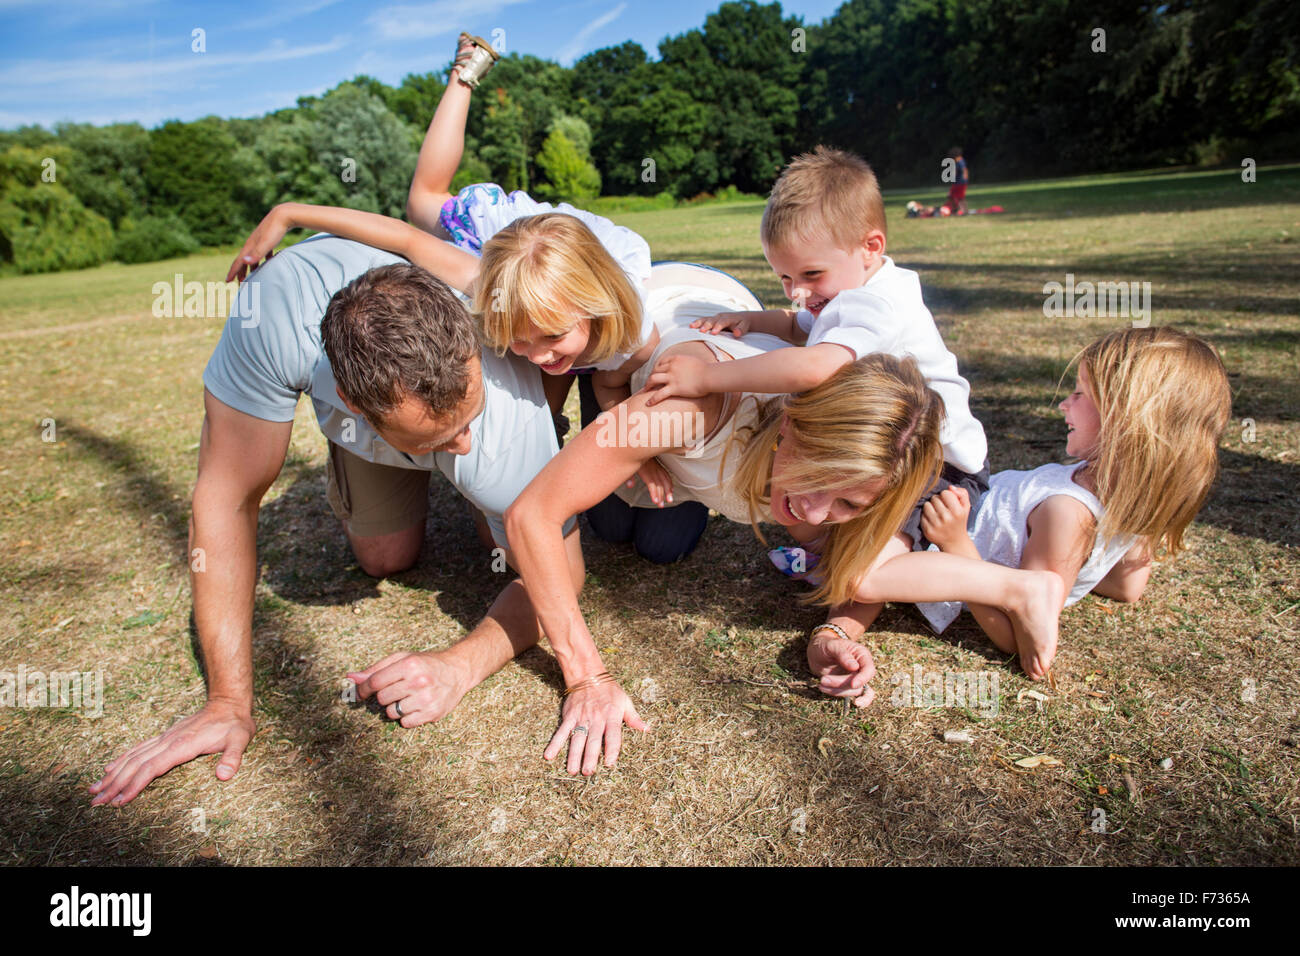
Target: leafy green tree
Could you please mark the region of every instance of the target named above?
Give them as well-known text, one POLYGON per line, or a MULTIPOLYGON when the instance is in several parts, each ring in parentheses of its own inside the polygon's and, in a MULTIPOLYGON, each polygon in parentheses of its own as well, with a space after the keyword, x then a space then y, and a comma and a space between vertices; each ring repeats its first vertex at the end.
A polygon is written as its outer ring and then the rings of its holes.
POLYGON ((421 74, 407 74, 399 86, 387 95, 386 102, 390 109, 402 120, 423 133, 427 128, 445 89, 445 73, 428 72, 421 74))
POLYGON ((540 198, 550 200, 563 200, 577 203, 596 196, 600 190, 600 174, 582 155, 578 148, 557 128, 548 136, 537 158, 537 164, 548 180, 537 185, 536 192, 540 198))
POLYGON ((316 138, 317 120, 311 108, 284 110, 264 124, 253 147, 263 163, 263 174, 255 184, 263 213, 279 202, 294 201, 326 205, 343 205, 345 197, 342 180, 336 175, 328 175, 316 158, 312 145, 316 138))
POLYGON ((346 83, 331 91, 314 106, 315 122, 311 137, 311 145, 323 189, 333 193, 333 184, 322 185, 328 178, 340 184, 343 192, 343 205, 396 217, 403 215, 418 152, 418 136, 391 112, 381 99, 357 86, 346 83))
POLYGON ((115 227, 127 213, 138 212, 146 206, 148 197, 143 171, 149 152, 149 133, 137 123, 114 124, 102 127, 68 123, 55 126, 59 143, 71 149, 75 156, 59 179, 86 207, 106 217, 115 227))
POLYGON ((709 113, 708 128, 698 147, 712 153, 718 174, 708 188, 730 183, 747 192, 766 192, 794 148, 799 104, 797 90, 806 56, 795 49, 794 32, 803 21, 783 16, 779 2, 763 5, 748 0, 725 3, 707 17, 703 27, 660 42, 661 59, 672 80, 671 88, 687 92, 695 101, 705 105, 709 113))
POLYGON ((149 193, 150 210, 171 210, 179 215, 193 237, 205 245, 228 243, 239 238, 249 225, 247 212, 241 200, 243 184, 256 174, 237 159, 239 144, 218 117, 208 117, 192 123, 168 122, 150 132, 149 153, 144 172, 149 193))
POLYGON ((530 172, 528 139, 531 133, 531 124, 520 105, 502 88, 489 95, 495 100, 486 106, 480 125, 478 157, 491 171, 491 178, 508 190, 529 189, 530 172))
POLYGON ((512 53, 498 61, 476 92, 471 102, 467 126, 468 135, 477 145, 477 156, 493 170, 492 179, 509 189, 527 189, 540 177, 534 163, 558 113, 574 111, 570 71, 553 62, 512 53))
POLYGON ((113 247, 113 258, 124 263, 135 263, 157 261, 191 254, 199 250, 199 243, 192 237, 179 217, 171 212, 156 216, 148 215, 137 218, 127 216, 119 224, 113 247))
POLYGON ((85 208, 70 191, 57 181, 47 181, 41 176, 46 168, 47 153, 60 148, 48 142, 43 148, 12 146, 0 156, 0 262, 10 264, 19 272, 32 273, 82 268, 99 264, 109 257, 113 239, 111 226, 105 218, 85 208))

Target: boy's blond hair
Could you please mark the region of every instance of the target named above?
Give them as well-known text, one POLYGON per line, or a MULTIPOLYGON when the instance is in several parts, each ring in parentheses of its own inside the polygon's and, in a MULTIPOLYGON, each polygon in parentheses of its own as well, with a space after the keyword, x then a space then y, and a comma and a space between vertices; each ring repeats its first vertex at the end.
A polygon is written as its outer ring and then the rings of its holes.
POLYGON ((887 231, 884 203, 875 174, 866 160, 845 151, 818 146, 811 152, 796 157, 778 178, 765 208, 760 229, 761 241, 768 247, 787 248, 799 243, 832 241, 839 248, 857 248, 871 230, 887 231))
POLYGON ((1182 548, 1184 531, 1206 501, 1218 471, 1218 444, 1231 417, 1231 390, 1223 365, 1214 350, 1200 338, 1169 327, 1125 329, 1108 334, 1087 347, 1079 357, 1079 364, 1087 368, 1092 399, 1100 415, 1099 447, 1089 465, 1094 474, 1096 495, 1105 509, 1097 532, 1103 540, 1121 532, 1145 538, 1153 551, 1163 543, 1172 556, 1182 548))
POLYGON ((484 243, 472 308, 488 345, 503 355, 514 341, 528 338, 530 325, 547 334, 561 334, 583 319, 590 319, 589 344, 583 360, 595 364, 617 353, 636 351, 641 345, 642 303, 629 278, 588 227, 576 217, 561 213, 546 213, 517 219, 484 243))
POLYGON ((732 481, 748 502, 755 533, 766 543, 757 523, 763 510, 770 507, 772 454, 784 421, 794 453, 784 478, 790 490, 800 492, 848 490, 866 483, 880 483, 880 493, 863 513, 846 522, 829 525, 818 570, 824 581, 800 600, 834 606, 852 600, 858 582, 937 477, 944 461, 940 434, 944 413, 942 399, 928 387, 913 358, 874 353, 849 363, 819 385, 803 393, 770 400, 760 407, 752 425, 735 429, 726 452, 739 451, 740 457, 732 481))

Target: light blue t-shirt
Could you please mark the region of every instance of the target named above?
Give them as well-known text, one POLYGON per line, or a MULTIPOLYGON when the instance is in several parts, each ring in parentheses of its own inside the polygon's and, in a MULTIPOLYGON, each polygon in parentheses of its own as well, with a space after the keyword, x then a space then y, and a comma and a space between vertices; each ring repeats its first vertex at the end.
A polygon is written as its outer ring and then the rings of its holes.
POLYGON ((396 467, 442 472, 458 491, 485 514, 496 544, 507 546, 503 513, 559 448, 538 368, 514 355, 499 356, 488 348, 480 352, 485 409, 470 424, 472 440, 470 453, 460 456, 444 452, 412 457, 389 446, 364 419, 347 409, 337 394, 332 369, 320 343, 320 322, 334 293, 368 270, 406 260, 384 251, 333 236, 320 235, 278 253, 246 280, 203 376, 205 386, 220 402, 256 418, 280 422, 292 421, 300 392, 310 394, 320 428, 327 438, 364 460, 396 467))

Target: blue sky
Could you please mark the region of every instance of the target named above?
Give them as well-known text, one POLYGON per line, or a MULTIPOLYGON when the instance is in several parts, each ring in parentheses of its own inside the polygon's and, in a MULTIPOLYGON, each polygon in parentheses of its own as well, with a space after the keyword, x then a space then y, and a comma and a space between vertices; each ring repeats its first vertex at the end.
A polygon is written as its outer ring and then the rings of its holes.
MULTIPOLYGON (((68 120, 101 124, 132 119, 150 127, 166 119, 191 120, 205 115, 254 116, 294 104, 298 96, 319 93, 361 72, 396 86, 404 75, 439 69, 450 61, 461 29, 492 39, 494 29, 503 30, 506 52, 529 53, 568 65, 587 52, 634 39, 654 57, 659 39, 698 27, 722 0, 434 0, 430 2, 360 3, 355 0, 285 0, 281 2, 163 2, 159 0, 74 0, 70 4, 39 0, 0 0, 0 128, 68 120), (193 52, 193 30, 202 28, 206 52, 193 52)), ((843 0, 789 0, 782 9, 812 25, 833 13, 843 0)))

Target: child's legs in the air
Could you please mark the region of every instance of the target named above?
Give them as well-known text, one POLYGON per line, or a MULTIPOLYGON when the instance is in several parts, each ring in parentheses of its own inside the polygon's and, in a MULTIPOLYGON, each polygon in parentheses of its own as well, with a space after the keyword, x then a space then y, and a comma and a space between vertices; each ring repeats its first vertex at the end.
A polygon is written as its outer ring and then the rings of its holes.
POLYGON ((453 67, 450 80, 440 100, 422 143, 407 203, 407 218, 413 224, 442 238, 449 238, 449 234, 440 225, 440 216, 444 203, 452 197, 451 184, 463 156, 465 139, 465 130, 472 90, 460 81, 453 67))

